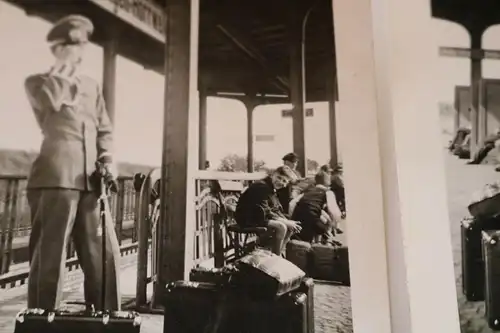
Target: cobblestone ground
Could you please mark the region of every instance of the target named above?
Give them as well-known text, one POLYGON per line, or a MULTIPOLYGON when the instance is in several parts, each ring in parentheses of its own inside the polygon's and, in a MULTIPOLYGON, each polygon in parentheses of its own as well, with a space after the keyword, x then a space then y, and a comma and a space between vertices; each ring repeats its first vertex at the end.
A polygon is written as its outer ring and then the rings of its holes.
POLYGON ((315 332, 328 333, 351 333, 353 332, 351 311, 350 288, 325 284, 315 284, 315 332))
MULTIPOLYGON (((461 292, 461 255, 460 232, 460 220, 467 215, 467 205, 473 191, 480 188, 486 183, 496 180, 500 175, 494 172, 493 167, 488 165, 472 166, 465 166, 463 160, 459 160, 451 156, 446 156, 449 211, 450 211, 450 224, 452 239, 457 292, 462 333, 492 333, 484 318, 484 302, 467 302, 461 292)), ((350 288, 326 284, 317 283, 315 287, 315 303, 316 333, 353 333, 350 300, 350 288)), ((0 333, 13 333, 14 317, 18 310, 24 306, 26 287, 18 287, 5 291, 0 289, 0 333)), ((130 255, 122 259, 122 288, 125 292, 131 295, 136 281, 133 277, 135 272, 135 255, 130 255)), ((65 298, 70 299, 81 299, 81 272, 70 272, 71 282, 65 287, 65 298)), ((163 321, 160 315, 142 315, 143 319, 142 332, 162 332, 163 321)))

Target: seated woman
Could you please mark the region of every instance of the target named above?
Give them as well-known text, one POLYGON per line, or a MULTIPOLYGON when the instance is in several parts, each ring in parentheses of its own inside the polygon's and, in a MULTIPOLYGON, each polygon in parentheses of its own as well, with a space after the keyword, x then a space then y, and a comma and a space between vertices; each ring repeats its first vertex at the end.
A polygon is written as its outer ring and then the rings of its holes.
POLYGON ((273 230, 275 235, 273 242, 273 252, 278 255, 281 255, 292 235, 301 231, 300 223, 290 220, 286 218, 282 207, 276 194, 276 190, 283 188, 291 181, 295 179, 295 175, 289 167, 285 166, 281 166, 274 171, 271 175, 262 180, 252 183, 242 194, 238 201, 235 213, 236 222, 242 227, 266 227, 273 230))
POLYGON ((321 171, 315 176, 316 186, 308 189, 299 197, 290 204, 292 212, 292 219, 301 222, 302 231, 295 236, 297 239, 308 242, 312 242, 315 237, 319 235, 323 236, 323 242, 333 242, 333 237, 335 232, 343 232, 337 227, 342 218, 342 214, 337 204, 335 196, 333 192, 328 188, 331 182, 331 177, 329 173, 321 171))

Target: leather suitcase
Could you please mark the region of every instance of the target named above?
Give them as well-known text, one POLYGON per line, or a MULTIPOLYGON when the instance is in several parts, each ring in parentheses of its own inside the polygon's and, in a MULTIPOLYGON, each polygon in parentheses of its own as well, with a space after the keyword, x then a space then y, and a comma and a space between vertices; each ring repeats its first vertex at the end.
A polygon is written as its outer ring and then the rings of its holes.
POLYGON ((225 320, 224 329, 228 329, 232 333, 310 333, 314 331, 314 326, 310 326, 310 322, 308 318, 308 298, 306 294, 299 292, 290 292, 272 300, 258 300, 250 298, 240 297, 239 301, 235 301, 231 302, 231 307, 224 319, 225 320))
POLYGON ((287 245, 286 254, 286 259, 293 263, 302 270, 307 273, 309 272, 309 265, 311 254, 311 245, 310 243, 298 240, 290 240, 287 245))
POLYGON ((308 313, 307 295, 300 292, 291 292, 285 294, 274 300, 251 300, 249 299, 239 303, 233 310, 230 319, 232 323, 233 333, 310 333, 308 325, 308 313))
POLYGON ((483 218, 487 218, 499 215, 500 213, 500 182, 494 182, 494 183, 485 185, 482 189, 474 193, 473 198, 471 202, 468 207, 470 214, 474 217, 483 218))
MULTIPOLYGON (((307 319, 308 333, 315 333, 314 302, 314 280, 311 278, 305 277, 300 285, 295 291, 305 294, 307 298, 307 319)), ((223 269, 214 269, 198 268, 194 268, 190 274, 190 280, 194 282, 199 282, 212 283, 218 285, 223 285, 227 280, 226 278, 222 278, 222 282, 220 271, 223 269)))
POLYGON ((200 282, 213 283, 222 287, 228 285, 231 281, 232 277, 237 273, 237 268, 233 265, 226 265, 225 267, 219 268, 207 268, 198 266, 191 269, 189 276, 189 280, 195 282, 200 282))
POLYGON ((483 249, 483 255, 485 266, 485 314, 489 327, 494 330, 500 330, 500 285, 498 282, 500 278, 500 231, 482 231, 483 249))
POLYGON ((16 318, 15 328, 14 333, 69 333, 107 332, 112 333, 139 333, 141 325, 141 318, 137 313, 128 311, 113 311, 113 312, 85 310, 78 311, 61 309, 52 311, 40 309, 27 309, 19 312, 16 318))
POLYGON ((315 307, 314 298, 314 281, 312 278, 306 277, 302 282, 298 289, 295 291, 305 294, 307 298, 307 321, 308 333, 315 333, 315 326, 314 305, 315 307))
POLYGON ((462 263, 462 290, 468 301, 480 301, 484 300, 484 263, 482 255, 482 248, 481 233, 485 230, 500 230, 500 217, 490 218, 484 218, 480 219, 468 217, 461 220, 461 243, 462 249, 461 253, 462 263))
POLYGON ((348 257, 348 248, 344 246, 338 247, 324 244, 314 243, 312 246, 312 264, 311 271, 312 277, 316 279, 337 282, 343 285, 350 286, 349 258, 348 257))
POLYGON ((257 300, 250 298, 248 294, 240 294, 232 289, 222 289, 212 283, 178 281, 168 285, 166 289, 165 302, 164 333, 303 333, 310 333, 308 317, 308 298, 306 294, 299 292, 291 292, 273 300, 257 300))
POLYGON ((164 333, 231 333, 224 319, 230 315, 220 311, 222 305, 227 305, 227 301, 224 298, 225 294, 222 289, 215 284, 211 283, 184 281, 177 281, 167 285, 164 300, 164 333))
POLYGON ((305 276, 305 272, 289 261, 267 250, 261 249, 257 249, 238 260, 236 266, 239 272, 233 276, 232 284, 236 286, 241 290, 245 291, 256 298, 261 298, 270 299, 278 297, 298 288, 302 282, 305 276))

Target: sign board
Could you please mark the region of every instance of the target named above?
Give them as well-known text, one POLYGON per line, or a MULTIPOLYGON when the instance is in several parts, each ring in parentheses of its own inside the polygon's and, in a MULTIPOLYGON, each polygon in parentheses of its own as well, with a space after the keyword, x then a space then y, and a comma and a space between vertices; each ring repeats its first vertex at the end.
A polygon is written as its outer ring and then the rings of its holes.
POLYGON ((439 55, 441 56, 454 57, 458 57, 476 59, 500 59, 500 51, 494 50, 475 49, 471 50, 470 48, 452 47, 439 47, 439 55))
POLYGON ((255 135, 255 141, 258 142, 273 142, 275 138, 275 136, 273 135, 255 135))
MULTIPOLYGON (((292 109, 284 109, 286 110, 282 110, 282 116, 283 118, 287 118, 292 117, 293 111, 292 109)), ((305 111, 306 117, 313 117, 314 113, 313 109, 311 108, 307 108, 305 111)))

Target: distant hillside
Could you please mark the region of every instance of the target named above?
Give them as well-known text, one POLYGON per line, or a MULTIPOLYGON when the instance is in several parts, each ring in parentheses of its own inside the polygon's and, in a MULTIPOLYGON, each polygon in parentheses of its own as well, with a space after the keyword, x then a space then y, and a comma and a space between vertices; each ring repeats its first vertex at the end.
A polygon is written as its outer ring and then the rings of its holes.
MULTIPOLYGON (((38 154, 37 152, 32 152, 17 150, 0 149, 0 175, 28 175, 31 165, 38 154)), ((119 162, 118 165, 119 176, 132 176, 138 172, 147 173, 155 166, 146 166, 123 162, 119 162)))

